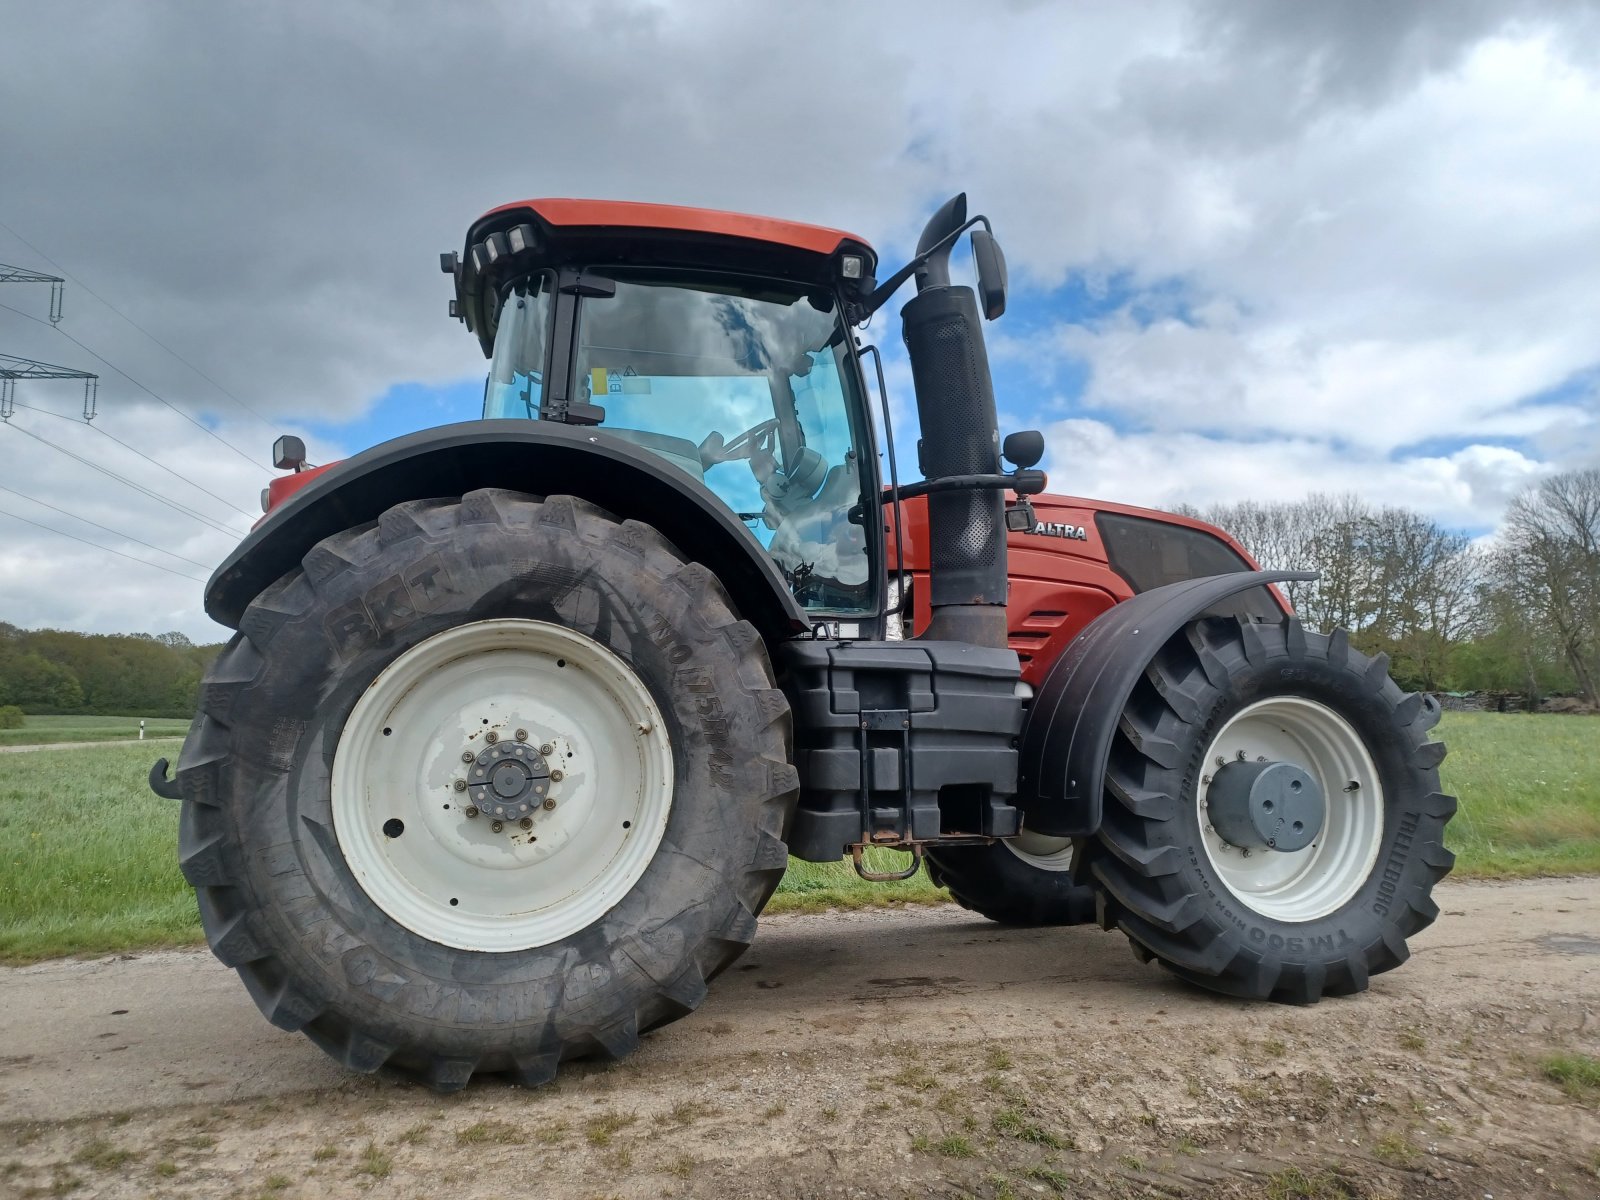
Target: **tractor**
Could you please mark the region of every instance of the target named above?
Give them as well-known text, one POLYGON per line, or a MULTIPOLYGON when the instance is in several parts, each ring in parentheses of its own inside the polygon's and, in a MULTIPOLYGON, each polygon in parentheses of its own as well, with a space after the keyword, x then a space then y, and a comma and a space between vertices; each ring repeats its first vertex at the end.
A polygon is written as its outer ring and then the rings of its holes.
POLYGON ((956 196, 930 217, 911 260, 885 278, 863 237, 784 220, 633 202, 538 199, 492 209, 441 262, 455 289, 449 306, 488 358, 482 418, 403 435, 342 462, 310 468, 298 438, 279 438, 263 518, 206 584, 205 611, 237 632, 210 669, 174 775, 157 762, 150 785, 182 801, 179 854, 211 947, 273 1024, 305 1035, 354 1072, 393 1068, 446 1092, 485 1072, 540 1086, 569 1059, 626 1056, 644 1033, 692 1012, 746 946, 792 855, 891 879, 924 868, 966 908, 1009 925, 1098 923, 1183 980, 1234 997, 1305 1004, 1358 991, 1408 957, 1407 939, 1438 915, 1429 893, 1453 863, 1442 836, 1456 802, 1440 790, 1433 698, 1404 692, 1342 632, 1304 629, 1275 585, 1308 574, 1263 570, 1223 531, 1181 516, 1046 493, 1039 432, 1000 434, 981 323, 1006 309, 1006 261, 988 222, 956 196), (921 439, 897 448, 869 318, 909 281, 916 291, 900 310, 921 439), (975 284, 952 282, 951 250, 969 237, 975 284))

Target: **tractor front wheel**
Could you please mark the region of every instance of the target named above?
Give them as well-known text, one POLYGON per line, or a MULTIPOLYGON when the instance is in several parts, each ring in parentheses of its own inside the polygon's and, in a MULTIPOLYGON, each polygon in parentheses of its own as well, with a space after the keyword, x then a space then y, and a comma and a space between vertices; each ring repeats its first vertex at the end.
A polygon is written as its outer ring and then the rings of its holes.
POLYGON ((1080 881, 1074 868, 1076 847, 1073 839, 1048 837, 1023 830, 1017 837, 977 846, 953 846, 927 850, 929 876, 935 884, 949 889, 952 898, 962 906, 1000 924, 1022 927, 1077 925, 1095 920, 1094 892, 1080 881))
POLYGON ((199 714, 180 759, 182 871, 195 888, 208 941, 276 1026, 301 1032, 353 1070, 398 1067, 445 1091, 463 1086, 475 1072, 507 1072, 528 1085, 549 1081, 562 1059, 628 1054, 642 1032, 695 1009, 710 979, 742 952, 787 860, 781 831, 797 795, 788 710, 757 632, 736 617, 718 580, 651 530, 576 499, 479 490, 458 499, 410 502, 319 544, 296 570, 255 599, 204 682, 199 714))
POLYGON ((1442 835, 1457 802, 1440 791, 1438 769, 1445 747, 1427 736, 1440 714, 1432 697, 1403 693, 1388 676, 1385 657, 1369 658, 1350 648, 1345 633, 1311 634, 1290 617, 1277 625, 1218 619, 1196 621, 1159 651, 1122 712, 1108 767, 1104 817, 1091 870, 1103 926, 1124 930, 1138 954, 1205 988, 1236 996, 1303 1003, 1366 989, 1370 976, 1400 965, 1408 955, 1407 939, 1437 917, 1430 891, 1454 863, 1442 835))

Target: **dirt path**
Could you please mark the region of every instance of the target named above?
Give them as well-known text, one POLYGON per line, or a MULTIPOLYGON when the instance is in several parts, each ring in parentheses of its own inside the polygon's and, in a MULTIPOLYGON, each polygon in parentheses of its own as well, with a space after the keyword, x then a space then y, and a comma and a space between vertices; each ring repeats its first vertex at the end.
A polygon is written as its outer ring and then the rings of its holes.
POLYGON ((857 1195, 1347 1197, 1600 1195, 1600 1116, 1594 1097, 1570 1099, 1540 1072, 1554 1052, 1600 1053, 1600 887, 1591 879, 1510 884, 1454 884, 1439 889, 1445 917, 1417 941, 1413 960, 1362 995, 1305 1009, 1237 1003, 1199 993, 1134 960, 1121 936, 1092 929, 1006 931, 951 908, 770 918, 748 957, 716 983, 703 1011, 646 1039, 641 1052, 618 1066, 572 1065, 555 1086, 531 1093, 491 1080, 446 1098, 398 1081, 347 1076, 302 1038, 275 1031, 259 1017, 234 975, 200 952, 0 969, 0 1195, 596 1197, 857 1195))
POLYGON ((182 743, 183 735, 171 736, 153 736, 142 739, 132 738, 92 741, 67 741, 47 743, 0 746, 0 753, 15 753, 47 750, 70 749, 111 746, 144 745, 156 745, 168 743, 182 743))

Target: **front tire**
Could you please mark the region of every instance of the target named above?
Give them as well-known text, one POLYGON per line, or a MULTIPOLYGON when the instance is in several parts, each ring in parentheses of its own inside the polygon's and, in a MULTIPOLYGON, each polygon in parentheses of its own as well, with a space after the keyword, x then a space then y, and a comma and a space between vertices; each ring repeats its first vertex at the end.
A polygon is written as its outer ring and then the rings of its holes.
POLYGON ((1160 650, 1124 708, 1108 765, 1105 810, 1092 870, 1102 925, 1126 932, 1137 954, 1204 988, 1235 996, 1305 1003, 1366 989, 1370 976, 1399 966, 1409 954, 1406 940, 1439 914, 1430 892, 1454 863, 1442 837, 1457 802, 1441 792, 1437 769, 1446 749, 1427 735, 1440 716, 1432 697, 1403 693, 1387 675, 1385 656, 1369 658, 1350 648, 1344 631, 1321 636, 1288 617, 1278 626, 1217 618, 1195 622, 1160 650), (1234 760, 1291 762, 1316 781, 1326 802, 1325 823, 1313 843, 1292 852, 1234 846, 1220 837, 1207 816, 1208 786, 1215 771, 1234 760))
POLYGON ((946 887, 957 904, 998 923, 1018 927, 1081 925, 1095 920, 1095 893, 1081 881, 1076 865, 1077 848, 1073 839, 1047 837, 1022 831, 1017 837, 983 845, 930 848, 926 854, 930 878, 936 885, 946 887))
POLYGON ((630 1053, 641 1032, 694 1010, 712 978, 743 951, 788 859, 780 833, 797 797, 788 709, 757 633, 734 615, 720 583, 643 524, 617 520, 582 500, 479 490, 456 500, 412 501, 317 545, 301 566, 254 600, 203 684, 200 711, 182 754, 180 856, 214 953, 237 970, 263 1013, 278 1027, 301 1031, 352 1070, 398 1067, 445 1091, 464 1086, 475 1072, 509 1072, 527 1086, 547 1082, 565 1058, 630 1053))

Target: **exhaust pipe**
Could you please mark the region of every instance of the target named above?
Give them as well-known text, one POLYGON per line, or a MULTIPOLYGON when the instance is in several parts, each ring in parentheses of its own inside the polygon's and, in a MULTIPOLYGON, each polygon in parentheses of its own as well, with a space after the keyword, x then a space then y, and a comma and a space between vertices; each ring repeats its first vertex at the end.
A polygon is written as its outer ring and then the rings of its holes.
MULTIPOLYGON (((950 284, 949 255, 954 236, 966 222, 965 194, 952 199, 929 221, 919 242, 916 278, 918 294, 902 308, 903 334, 911 363, 922 436, 918 452, 923 473, 929 481, 951 476, 998 475, 1000 466, 996 405, 974 289, 950 284)), ((1006 648, 1007 559, 1003 493, 990 488, 939 492, 928 495, 931 623, 921 637, 1006 648)))

